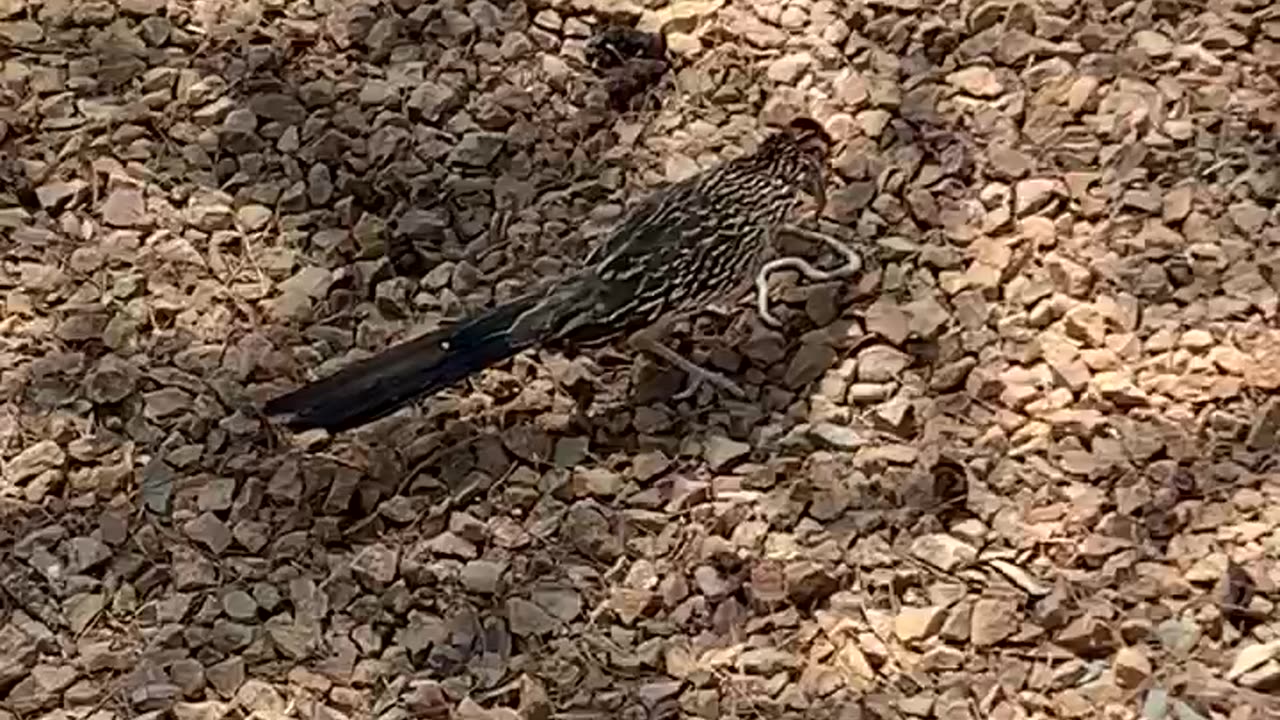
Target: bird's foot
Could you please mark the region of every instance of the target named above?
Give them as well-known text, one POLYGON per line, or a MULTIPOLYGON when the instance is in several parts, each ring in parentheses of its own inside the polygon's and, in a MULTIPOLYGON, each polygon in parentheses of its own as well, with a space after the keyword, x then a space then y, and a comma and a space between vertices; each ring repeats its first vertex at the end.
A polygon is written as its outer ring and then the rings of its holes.
POLYGON ((758 314, 763 321, 776 327, 782 324, 771 312, 768 305, 768 277, 775 272, 785 269, 793 269, 798 271, 809 280, 815 282, 822 282, 845 277, 858 273, 862 268, 862 261, 859 255, 844 242, 829 234, 811 230, 793 225, 784 225, 778 232, 808 240, 823 243, 831 247, 845 258, 845 264, 831 270, 819 270, 802 258, 791 256, 774 259, 764 264, 760 269, 755 279, 757 307, 758 314))
POLYGON ((670 365, 682 371, 689 377, 690 383, 688 387, 676 395, 674 399, 682 399, 692 396, 703 383, 708 383, 729 394, 739 398, 745 398, 746 394, 741 387, 721 374, 707 369, 691 361, 649 335, 642 333, 633 337, 632 342, 641 350, 649 353, 665 361, 670 365))
POLYGON ((738 399, 744 399, 746 395, 743 389, 725 376, 692 363, 682 368, 686 373, 689 380, 685 389, 672 396, 673 400, 681 401, 693 397, 704 384, 710 384, 717 388, 738 399))

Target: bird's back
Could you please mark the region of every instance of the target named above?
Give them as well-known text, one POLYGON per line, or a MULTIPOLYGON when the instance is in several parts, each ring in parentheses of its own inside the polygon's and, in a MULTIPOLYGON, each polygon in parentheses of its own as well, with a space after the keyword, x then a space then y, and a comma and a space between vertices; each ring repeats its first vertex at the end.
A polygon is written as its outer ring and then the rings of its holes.
POLYGON ((585 309, 558 335, 579 342, 621 334, 652 323, 667 314, 697 308, 726 293, 748 276, 773 227, 782 221, 798 201, 798 190, 791 184, 756 171, 745 163, 732 161, 659 190, 629 212, 587 259, 587 265, 580 277, 585 309))

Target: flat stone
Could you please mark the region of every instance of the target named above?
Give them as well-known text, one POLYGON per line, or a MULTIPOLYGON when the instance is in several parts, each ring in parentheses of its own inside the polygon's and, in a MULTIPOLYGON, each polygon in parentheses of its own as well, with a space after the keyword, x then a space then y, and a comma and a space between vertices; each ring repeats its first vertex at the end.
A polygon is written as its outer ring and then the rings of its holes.
POLYGON ((44 38, 43 28, 37 22, 23 21, 12 21, 0 22, 0 37, 12 44, 17 46, 28 45, 34 45, 41 42, 44 38))
POLYGON ((722 436, 717 435, 710 438, 704 443, 703 456, 714 471, 720 471, 745 458, 751 452, 751 445, 722 436))
POLYGON ((273 214, 271 209, 259 204, 248 204, 238 209, 235 214, 236 223, 246 231, 255 232, 263 229, 270 220, 273 214))
POLYGON ((1140 30, 1133 34, 1133 43, 1151 58, 1164 58, 1173 53, 1174 43, 1166 36, 1158 31, 1150 30, 1140 30))
POLYGON ((1153 670, 1152 665, 1145 652, 1142 648, 1134 646, 1121 648, 1116 654, 1112 664, 1117 681, 1122 687, 1131 688, 1136 688, 1142 685, 1152 674, 1153 670))
POLYGON ((928 607, 903 607, 894 618, 893 626, 894 634, 902 641, 906 643, 918 642, 936 634, 941 627, 946 617, 946 611, 943 607, 932 606, 928 607))
POLYGON ((1017 632, 1019 628, 1019 616, 1017 603, 1011 600, 988 598, 983 598, 974 602, 970 623, 970 641, 975 645, 981 647, 992 646, 1017 632))
POLYGON ((102 208, 103 221, 109 225, 119 227, 135 227, 145 224, 148 218, 146 213, 144 196, 141 189, 132 187, 121 187, 112 191, 107 197, 102 208))
POLYGON ((484 167, 494 160, 506 144, 506 135, 501 133, 487 132, 472 132, 465 135, 449 154, 448 162, 452 164, 458 164, 476 167, 484 167))
POLYGON ((1015 210, 1018 218, 1038 212, 1048 206, 1061 190, 1059 182, 1049 178, 1034 178, 1020 181, 1015 185, 1015 210))
POLYGON ((976 561, 978 551, 970 545, 950 535, 941 533, 918 536, 912 543, 910 551, 912 555, 946 572, 959 569, 976 561))
POLYGON ((78 195, 88 184, 81 180, 62 181, 58 180, 41 185, 36 191, 37 199, 43 209, 57 209, 78 195))
POLYGON ((192 539, 203 544, 216 554, 220 554, 228 548, 233 540, 230 530, 221 519, 212 513, 205 512, 184 524, 183 531, 192 539))
POLYGON ((950 73, 946 78, 948 83, 960 90, 976 97, 990 98, 998 96, 1004 91, 1004 87, 993 70, 985 66, 972 66, 950 73))
POLYGON ((796 82, 806 69, 812 64, 813 58, 808 52, 800 52, 783 56, 772 62, 766 70, 767 77, 775 83, 789 84, 796 82))
POLYGON ((473 560, 464 565, 460 574, 460 578, 465 588, 469 591, 487 595, 497 594, 501 588, 503 574, 506 569, 506 563, 484 560, 473 560))
POLYGON ((558 626, 558 622, 548 613, 536 604, 521 598, 513 598, 507 601, 506 610, 507 619, 512 633, 522 637, 534 635, 542 635, 552 631, 558 626))
POLYGON ((5 465, 5 476, 8 482, 16 484, 39 475, 47 470, 62 466, 66 459, 66 453, 57 443, 51 440, 41 440, 24 450, 5 465))

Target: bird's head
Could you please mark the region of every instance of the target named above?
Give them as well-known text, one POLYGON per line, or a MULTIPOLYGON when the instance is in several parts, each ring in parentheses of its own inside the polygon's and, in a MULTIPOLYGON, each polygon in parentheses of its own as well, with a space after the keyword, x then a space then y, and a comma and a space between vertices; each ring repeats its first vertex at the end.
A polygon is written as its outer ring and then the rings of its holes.
POLYGON ((810 117, 802 116, 792 120, 780 131, 773 134, 762 145, 759 152, 773 167, 775 171, 787 180, 799 184, 812 194, 819 207, 819 213, 825 205, 826 170, 834 142, 821 123, 810 117))
POLYGON ((801 152, 825 163, 831 151, 833 140, 821 123, 809 117, 802 116, 791 121, 781 133, 801 152))

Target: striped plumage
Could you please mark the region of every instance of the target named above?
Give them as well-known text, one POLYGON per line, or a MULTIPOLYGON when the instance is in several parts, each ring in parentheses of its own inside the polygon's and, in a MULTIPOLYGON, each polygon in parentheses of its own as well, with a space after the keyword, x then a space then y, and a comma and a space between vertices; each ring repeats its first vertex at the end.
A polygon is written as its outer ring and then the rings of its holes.
POLYGON ((765 140, 754 153, 727 162, 660 190, 627 213, 586 260, 582 270, 546 292, 522 296, 469 320, 454 324, 397 346, 267 403, 267 414, 290 415, 289 424, 296 429, 323 427, 336 433, 383 417, 413 401, 532 347, 567 342, 582 344, 617 338, 673 316, 703 308, 748 280, 773 230, 787 219, 806 190, 822 202, 826 163, 832 140, 817 122, 803 117, 765 140))

